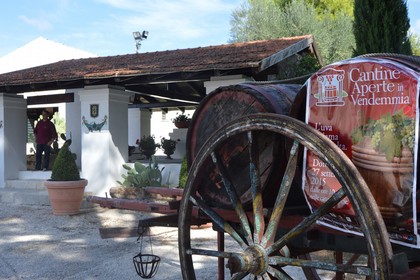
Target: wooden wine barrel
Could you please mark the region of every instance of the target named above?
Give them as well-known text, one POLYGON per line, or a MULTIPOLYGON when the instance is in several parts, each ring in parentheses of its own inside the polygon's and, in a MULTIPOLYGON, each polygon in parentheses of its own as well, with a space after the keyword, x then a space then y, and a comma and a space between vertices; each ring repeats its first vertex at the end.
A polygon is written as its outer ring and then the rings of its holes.
POLYGON ((250 83, 245 83, 236 85, 220 87, 209 94, 200 104, 193 116, 189 128, 187 138, 187 158, 190 165, 201 147, 211 134, 224 125, 239 117, 256 113, 275 113, 289 115, 292 109, 292 105, 296 97, 302 86, 300 85, 291 85, 275 83, 266 84, 250 83))
MULTIPOLYGON (((274 83, 245 83, 236 85, 221 87, 212 92, 202 101, 192 117, 187 136, 187 160, 190 167, 199 150, 210 136, 218 129, 230 122, 240 117, 257 113, 274 113, 288 115, 297 114, 293 108, 295 100, 302 87, 301 85, 293 85, 274 83)), ((236 187, 237 192, 241 198, 242 202, 249 202, 251 199, 249 190, 250 182, 249 176, 243 176, 249 173, 248 154, 243 152, 248 144, 246 135, 241 135, 225 144, 223 158, 229 158, 229 162, 224 163, 228 167, 231 179, 236 187)), ((285 164, 286 159, 281 148, 281 139, 275 139, 268 133, 261 133, 258 141, 261 146, 261 156, 264 160, 259 168, 263 171, 261 175, 262 188, 265 189, 267 185, 275 185, 276 187, 285 164)), ((220 188, 216 182, 217 178, 209 182, 208 178, 209 174, 218 174, 210 162, 207 170, 203 172, 203 181, 199 193, 208 201, 213 201, 215 207, 226 208, 231 203, 226 201, 227 197, 224 188, 220 188)), ((264 194, 269 196, 271 192, 267 189, 264 194)))

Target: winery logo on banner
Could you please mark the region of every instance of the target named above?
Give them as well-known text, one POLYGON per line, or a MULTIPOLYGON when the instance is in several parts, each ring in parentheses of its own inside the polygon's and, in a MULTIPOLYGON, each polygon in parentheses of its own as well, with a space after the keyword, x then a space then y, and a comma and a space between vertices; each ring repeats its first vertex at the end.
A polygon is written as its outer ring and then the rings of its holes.
POLYGON ((347 97, 347 93, 343 89, 343 83, 345 72, 344 70, 337 70, 332 68, 328 68, 323 71, 317 73, 318 91, 314 96, 318 101, 315 105, 320 107, 341 106, 345 106, 344 97, 347 97))

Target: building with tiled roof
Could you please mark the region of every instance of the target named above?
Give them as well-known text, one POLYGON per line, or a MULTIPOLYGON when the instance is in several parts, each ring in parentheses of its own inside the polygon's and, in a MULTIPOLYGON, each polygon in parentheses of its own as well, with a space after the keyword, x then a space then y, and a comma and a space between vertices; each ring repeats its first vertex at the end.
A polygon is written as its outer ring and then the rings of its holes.
POLYGON ((143 107, 155 107, 157 102, 164 102, 160 106, 179 106, 183 101, 197 103, 206 95, 206 89, 203 82, 210 81, 212 77, 220 77, 236 75, 246 76, 248 80, 265 81, 280 71, 285 62, 300 54, 310 52, 320 60, 311 35, 294 37, 196 48, 144 53, 67 60, 0 75, 0 92, 13 93, 59 89, 81 88, 85 86, 106 84, 124 87, 126 90, 137 93, 132 103, 139 104, 143 107), (171 99, 179 101, 171 104, 167 102, 171 99))
MULTIPOLYGON (((5 137, 0 149, 0 160, 11 159, 7 165, 0 165, 0 188, 4 187, 8 180, 27 177, 25 152, 27 121, 32 115, 28 113, 27 106, 33 104, 65 104, 67 134, 71 133, 73 141, 72 149, 78 156, 78 161, 83 177, 90 180, 86 190, 95 195, 104 195, 116 182, 124 171, 121 165, 128 161, 127 146, 142 135, 153 134, 167 129, 161 124, 150 127, 151 112, 166 113, 171 110, 195 108, 206 95, 217 87, 247 81, 264 81, 276 79, 279 73, 287 72, 288 68, 302 56, 309 53, 322 62, 311 35, 186 49, 112 56, 64 60, 44 65, 7 73, 0 74, 0 111, 5 113, 0 120, 0 131, 5 137), (54 95, 43 95, 43 91, 59 90, 65 90, 65 93, 54 95), (28 92, 39 93, 24 99, 22 94, 28 92), (101 129, 93 131, 89 128, 96 127, 101 122, 101 129)), ((182 158, 182 151, 185 151, 185 140, 177 144, 178 159, 182 158)), ((178 178, 172 173, 172 178, 178 178)))

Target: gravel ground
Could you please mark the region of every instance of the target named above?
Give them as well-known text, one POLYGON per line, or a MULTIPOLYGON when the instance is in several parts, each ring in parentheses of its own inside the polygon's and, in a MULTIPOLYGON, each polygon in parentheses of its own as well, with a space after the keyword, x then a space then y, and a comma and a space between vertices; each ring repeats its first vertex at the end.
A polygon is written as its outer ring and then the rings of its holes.
MULTIPOLYGON (((21 206, 6 204, 0 204, 0 280, 41 279, 45 280, 68 279, 72 280, 115 279, 141 279, 136 273, 132 260, 140 251, 140 244, 136 237, 104 239, 100 238, 99 227, 137 227, 138 220, 151 215, 133 211, 114 209, 107 209, 97 206, 72 216, 54 216, 49 206, 21 206)), ((178 255, 177 228, 159 227, 153 227, 151 230, 153 253, 161 257, 160 267, 154 279, 182 279, 178 255)), ((198 279, 216 279, 217 271, 216 262, 210 262, 198 258, 194 261, 198 279)), ((201 246, 206 247, 216 244, 216 234, 211 228, 192 230, 192 236, 201 246)), ((143 238, 143 253, 150 253, 148 238, 143 238)), ((296 279, 302 279, 302 275, 298 272, 292 277, 296 279)), ((232 246, 227 242, 226 247, 232 246)))
MULTIPOLYGON (((67 216, 54 216, 50 207, 42 207, 38 206, 30 207, 0 204, 0 280, 35 279, 141 279, 135 271, 132 259, 141 249, 136 237, 124 238, 101 239, 99 232, 99 227, 136 227, 139 218, 146 216, 138 212, 115 209, 106 209, 98 207, 82 211, 79 215, 67 216)), ((151 228, 154 254, 161 256, 162 260, 156 279, 182 279, 179 265, 177 245, 177 228, 151 228)), ((145 238, 142 244, 146 244, 145 238)))

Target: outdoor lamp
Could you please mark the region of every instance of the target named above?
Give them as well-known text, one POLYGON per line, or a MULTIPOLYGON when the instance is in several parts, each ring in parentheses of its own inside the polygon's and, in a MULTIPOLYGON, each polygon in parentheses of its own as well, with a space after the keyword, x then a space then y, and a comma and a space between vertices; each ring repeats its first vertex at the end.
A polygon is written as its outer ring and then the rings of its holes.
POLYGON ((133 32, 133 36, 136 41, 141 39, 141 33, 137 31, 135 32, 133 32))
POLYGON ((138 54, 141 45, 141 41, 145 39, 147 39, 149 32, 147 31, 143 31, 141 34, 139 31, 135 31, 134 33, 133 31, 133 36, 135 40, 136 44, 136 51, 138 54))

